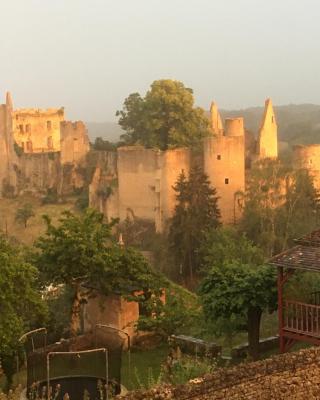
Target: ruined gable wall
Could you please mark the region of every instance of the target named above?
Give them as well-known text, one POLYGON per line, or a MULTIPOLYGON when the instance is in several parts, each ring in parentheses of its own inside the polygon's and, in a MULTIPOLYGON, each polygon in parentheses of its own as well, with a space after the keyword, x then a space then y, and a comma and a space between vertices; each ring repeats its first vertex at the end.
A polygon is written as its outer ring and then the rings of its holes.
POLYGON ((208 176, 213 187, 216 188, 219 199, 218 203, 221 213, 223 223, 233 223, 237 222, 241 214, 241 210, 238 203, 240 197, 235 194, 240 191, 244 193, 245 187, 245 159, 244 136, 217 136, 204 139, 204 171, 208 176))
POLYGON ((37 109, 25 109, 15 110, 13 113, 13 128, 14 138, 17 144, 22 147, 25 153, 30 153, 49 152, 60 151, 60 122, 64 120, 64 108, 58 109, 49 109, 45 110, 37 109))
POLYGON ((258 142, 258 154, 259 158, 278 158, 278 146, 277 129, 277 125, 275 116, 271 100, 267 99, 265 103, 265 108, 261 126, 260 128, 258 142))
POLYGON ((320 189, 320 144, 315 144, 313 145, 309 145, 305 146, 301 145, 294 146, 293 151, 293 164, 295 168, 300 169, 307 169, 314 178, 314 184, 317 189, 320 189))
POLYGON ((64 121, 60 123, 61 138, 60 136, 61 159, 61 164, 72 163, 77 163, 83 160, 90 149, 90 145, 85 124, 81 121, 73 122, 68 121, 64 121))

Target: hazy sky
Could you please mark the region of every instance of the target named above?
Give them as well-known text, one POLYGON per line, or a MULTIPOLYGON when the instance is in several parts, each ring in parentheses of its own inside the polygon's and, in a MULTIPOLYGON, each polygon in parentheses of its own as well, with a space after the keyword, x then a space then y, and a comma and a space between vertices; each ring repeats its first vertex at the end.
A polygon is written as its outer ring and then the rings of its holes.
POLYGON ((121 107, 125 97, 132 92, 144 93, 153 80, 163 78, 179 79, 194 90, 197 105, 208 108, 211 99, 215 99, 221 108, 239 108, 263 104, 264 98, 270 95, 276 104, 299 103, 305 102, 320 103, 320 0, 102 0, 0 0, 0 93, 3 100, 5 90, 11 90, 16 107, 48 107, 65 106, 67 118, 91 121, 103 121, 114 120, 115 111, 121 107))

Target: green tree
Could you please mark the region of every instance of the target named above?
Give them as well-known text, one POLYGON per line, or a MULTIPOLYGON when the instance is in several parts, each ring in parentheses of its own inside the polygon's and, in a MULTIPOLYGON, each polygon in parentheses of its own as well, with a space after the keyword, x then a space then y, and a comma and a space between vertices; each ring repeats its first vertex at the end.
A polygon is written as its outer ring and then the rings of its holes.
POLYGON ((194 106, 194 102, 193 93, 191 89, 185 87, 182 82, 171 80, 157 80, 152 83, 150 89, 143 98, 139 93, 130 94, 124 101, 123 110, 117 111, 116 115, 119 116, 119 125, 127 132, 121 137, 126 144, 141 144, 147 147, 153 147, 165 150, 169 148, 188 146, 194 146, 198 144, 200 139, 210 134, 209 127, 209 122, 203 109, 194 106))
POLYGON ((208 177, 203 173, 199 167, 195 167, 190 170, 189 180, 182 172, 174 188, 177 202, 171 222, 168 238, 170 248, 175 260, 175 264, 183 275, 188 274, 191 281, 193 281, 194 273, 199 271, 201 260, 199 256, 199 251, 204 240, 207 232, 220 226, 220 212, 217 204, 218 200, 215 189, 211 187, 208 177))
POLYGON ((277 307, 277 291, 275 271, 271 267, 242 264, 236 262, 218 266, 213 266, 201 284, 199 292, 203 303, 205 317, 221 329, 221 326, 231 324, 236 331, 247 331, 248 335, 249 353, 253 359, 257 359, 259 351, 260 321, 263 311, 274 312, 277 307))
POLYGON ((32 204, 28 203, 25 203, 21 208, 17 209, 16 215, 15 216, 15 220, 18 222, 23 224, 26 229, 27 226, 27 222, 28 224, 29 219, 35 215, 34 213, 32 204))
POLYGON ((8 387, 11 384, 14 371, 15 361, 15 357, 18 346, 18 339, 27 330, 34 327, 37 323, 43 321, 46 311, 44 304, 41 299, 40 293, 37 289, 38 285, 38 272, 36 268, 24 261, 19 252, 19 249, 12 247, 1 235, 0 240, 0 355, 1 363, 8 380, 8 387))
POLYGON ((58 226, 53 225, 49 217, 45 216, 47 227, 46 234, 38 239, 35 246, 39 250, 36 256, 36 262, 44 277, 44 281, 48 284, 65 284, 74 291, 71 314, 70 331, 72 335, 76 335, 80 329, 80 319, 81 303, 87 299, 93 288, 106 295, 115 291, 120 294, 129 295, 138 290, 145 292, 157 291, 163 282, 160 276, 153 271, 141 254, 130 248, 123 248, 112 241, 111 230, 115 222, 108 224, 104 223, 102 214, 94 210, 87 209, 83 214, 79 216, 67 211, 62 214, 58 226))
POLYGON ((94 142, 93 147, 94 150, 101 151, 115 151, 116 149, 116 144, 104 139, 101 137, 97 137, 94 142))

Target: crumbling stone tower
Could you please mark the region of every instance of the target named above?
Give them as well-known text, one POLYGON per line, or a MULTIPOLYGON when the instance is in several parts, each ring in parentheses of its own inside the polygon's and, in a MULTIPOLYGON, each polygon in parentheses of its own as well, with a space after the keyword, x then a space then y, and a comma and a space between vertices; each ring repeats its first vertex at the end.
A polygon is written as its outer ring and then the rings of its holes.
POLYGON ((271 158, 276 159, 278 156, 277 126, 275 115, 273 108, 271 99, 267 99, 265 102, 265 108, 263 117, 261 125, 259 132, 258 141, 258 147, 257 152, 258 154, 258 158, 262 159, 267 158, 271 158))
MULTIPOLYGON (((245 189, 245 144, 244 125, 243 118, 229 118, 225 120, 225 130, 219 130, 219 134, 209 137, 204 140, 204 146, 203 150, 204 156, 204 171, 208 176, 213 187, 216 188, 219 199, 219 207, 221 212, 222 222, 228 224, 237 222, 241 215, 242 195, 245 189)), ((222 126, 221 120, 216 107, 210 107, 213 112, 211 116, 211 121, 215 121, 213 125, 217 127, 222 126)))

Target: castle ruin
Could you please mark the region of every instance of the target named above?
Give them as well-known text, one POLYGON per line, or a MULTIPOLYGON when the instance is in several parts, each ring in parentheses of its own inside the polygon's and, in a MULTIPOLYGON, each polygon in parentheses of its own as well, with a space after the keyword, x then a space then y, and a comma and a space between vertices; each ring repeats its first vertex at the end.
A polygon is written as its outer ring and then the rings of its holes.
MULTIPOLYGON (((187 175, 195 160, 190 149, 182 148, 163 151, 152 149, 147 149, 141 146, 119 147, 115 156, 112 160, 108 158, 97 166, 90 188, 90 206, 97 208, 109 218, 119 218, 121 222, 127 218, 137 218, 149 220, 154 223, 158 232, 164 231, 167 222, 173 215, 176 200, 173 187, 179 176, 183 172, 187 175)), ((246 134, 243 118, 227 118, 223 124, 217 105, 213 102, 210 109, 210 119, 212 135, 204 139, 200 162, 211 183, 217 190, 222 219, 225 224, 237 223, 241 215, 245 188, 246 168, 245 163, 248 152, 246 148, 246 134)), ((257 143, 250 157, 253 161, 259 159, 277 157, 277 126, 271 100, 267 99, 257 143), (268 139, 273 148, 269 149, 268 139)))
MULTIPOLYGON (((17 195, 25 190, 44 193, 48 188, 56 188, 59 194, 65 194, 89 184, 89 198, 90 206, 98 209, 105 214, 108 219, 119 218, 121 222, 128 217, 147 220, 153 223, 158 232, 163 232, 174 211, 176 200, 173 187, 182 171, 187 175, 193 164, 200 165, 217 191, 223 224, 233 224, 238 222, 243 209, 243 201, 250 164, 262 159, 276 159, 278 154, 277 123, 271 100, 267 98, 259 131, 256 140, 253 134, 247 131, 242 117, 222 119, 216 104, 212 102, 210 109, 211 136, 204 139, 201 154, 196 156, 188 147, 163 151, 136 146, 119 147, 115 152, 96 152, 93 164, 91 180, 87 183, 79 171, 89 167, 87 157, 90 150, 90 145, 85 124, 80 121, 74 122, 66 121, 63 108, 42 110, 33 108, 14 110, 10 94, 7 95, 5 104, 0 105, 0 190, 1 194, 8 190, 17 195)), ((294 164, 296 168, 308 169, 314 178, 316 187, 320 189, 320 145, 296 146, 294 150, 294 164)))

